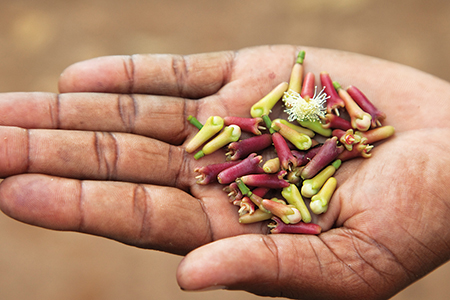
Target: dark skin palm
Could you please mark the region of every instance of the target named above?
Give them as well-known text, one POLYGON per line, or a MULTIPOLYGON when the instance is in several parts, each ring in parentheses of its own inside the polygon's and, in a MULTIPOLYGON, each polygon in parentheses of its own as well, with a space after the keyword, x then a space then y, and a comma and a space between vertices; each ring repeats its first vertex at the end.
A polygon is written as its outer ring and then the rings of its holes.
POLYGON ((187 255, 179 266, 177 277, 182 289, 197 290, 213 286, 247 290, 256 294, 310 299, 321 298, 387 298, 449 260, 450 229, 445 224, 450 215, 447 183, 450 177, 444 166, 450 165, 449 142, 443 138, 450 130, 445 122, 450 106, 450 85, 442 80, 403 66, 362 56, 334 51, 286 46, 245 48, 237 52, 212 53, 185 57, 166 55, 140 55, 131 57, 106 57, 77 64, 65 70, 60 80, 61 95, 28 93, 0 95, 1 131, 4 141, 0 147, 0 175, 6 179, 0 184, 0 208, 7 214, 23 222, 58 230, 73 230, 106 237, 140 247, 187 255), (352 84, 361 89, 387 116, 385 123, 396 127, 396 136, 375 146, 371 159, 358 159, 345 163, 336 175, 339 186, 331 201, 329 211, 316 220, 325 230, 320 236, 297 235, 267 235, 266 224, 240 225, 237 221, 237 207, 231 205, 220 185, 199 186, 195 182, 194 167, 225 160, 222 151, 196 161, 183 148, 197 130, 185 120, 189 114, 204 122, 211 115, 249 116, 249 107, 282 81, 287 81, 298 50, 306 50, 305 69, 318 75, 320 71, 326 71, 344 86, 352 84))

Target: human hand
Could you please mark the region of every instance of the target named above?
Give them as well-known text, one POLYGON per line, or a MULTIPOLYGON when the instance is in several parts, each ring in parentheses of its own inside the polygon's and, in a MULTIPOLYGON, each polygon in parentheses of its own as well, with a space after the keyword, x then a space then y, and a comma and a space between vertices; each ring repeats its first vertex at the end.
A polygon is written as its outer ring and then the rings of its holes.
POLYGON ((445 150, 450 144, 444 138, 450 129, 444 122, 450 107, 450 87, 448 83, 407 67, 358 55, 328 50, 301 48, 306 51, 305 69, 317 73, 327 71, 344 86, 352 84, 362 89, 387 116, 386 123, 396 128, 395 136, 376 146, 370 159, 357 159, 345 163, 336 174, 338 189, 332 199, 328 211, 316 220, 325 230, 320 236, 298 235, 266 235, 267 229, 263 224, 238 225, 236 211, 218 185, 198 186, 195 182, 194 167, 223 160, 223 153, 212 154, 196 161, 182 148, 197 131, 185 121, 190 114, 203 121, 211 115, 228 115, 247 116, 250 106, 280 82, 288 80, 294 58, 300 48, 288 46, 246 48, 236 53, 226 52, 184 57, 161 55, 101 58, 74 65, 63 73, 60 84, 61 95, 41 94, 5 94, 0 96, 1 130, 4 141, 1 145, 0 176, 9 177, 0 184, 0 208, 10 216, 27 223, 59 230, 74 230, 111 238, 131 245, 181 254, 191 251, 180 264, 177 274, 180 287, 190 290, 224 286, 230 289, 243 289, 256 294, 297 298, 387 298, 448 260, 450 232, 445 223, 449 216, 448 175, 444 167, 449 164, 450 156, 445 150))

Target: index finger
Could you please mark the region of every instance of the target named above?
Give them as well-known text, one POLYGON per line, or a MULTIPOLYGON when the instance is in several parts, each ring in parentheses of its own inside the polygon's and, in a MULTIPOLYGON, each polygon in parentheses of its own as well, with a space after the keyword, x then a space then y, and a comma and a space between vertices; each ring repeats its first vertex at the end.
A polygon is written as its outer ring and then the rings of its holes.
POLYGON ((101 57, 77 63, 67 68, 61 75, 59 82, 59 89, 61 93, 74 92, 83 92, 136 93, 176 96, 197 99, 215 93, 227 82, 234 57, 233 52, 229 51, 185 56, 177 55, 163 54, 101 57))

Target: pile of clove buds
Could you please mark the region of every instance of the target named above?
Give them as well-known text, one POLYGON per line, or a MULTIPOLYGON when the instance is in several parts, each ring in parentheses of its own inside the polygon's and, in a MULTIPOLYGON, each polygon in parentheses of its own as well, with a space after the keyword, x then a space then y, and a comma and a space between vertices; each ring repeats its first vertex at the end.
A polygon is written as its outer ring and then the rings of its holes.
POLYGON ((333 82, 327 72, 320 72, 321 91, 315 85, 315 75, 310 72, 304 74, 303 61, 306 53, 301 50, 292 69, 289 82, 282 82, 264 97, 250 108, 250 117, 221 116, 210 116, 203 125, 195 117, 189 116, 188 121, 200 130, 186 146, 187 153, 195 153, 193 158, 197 159, 221 149, 226 148, 225 162, 197 168, 197 183, 202 185, 217 182, 223 185, 231 203, 238 206, 239 223, 245 224, 269 220, 268 225, 271 233, 291 233, 320 234, 321 226, 312 223, 311 214, 322 214, 327 211, 330 201, 338 183, 334 176, 343 162, 357 157, 368 158, 372 155, 373 144, 394 135, 394 128, 381 123, 386 117, 384 113, 378 110, 358 88, 351 86, 345 89, 337 82, 333 82), (281 101, 288 118, 270 120, 270 114, 274 106, 281 101), (241 132, 249 132, 251 137, 242 139, 241 132), (263 160, 262 152, 267 159, 263 160))

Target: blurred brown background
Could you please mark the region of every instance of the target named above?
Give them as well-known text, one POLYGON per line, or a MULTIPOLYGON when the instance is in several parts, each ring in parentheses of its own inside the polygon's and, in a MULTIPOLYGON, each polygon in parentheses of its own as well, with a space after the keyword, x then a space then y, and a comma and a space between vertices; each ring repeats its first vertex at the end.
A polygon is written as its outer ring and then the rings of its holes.
MULTIPOLYGON (((202 0, 179 1, 175 0, 82 0, 76 1, 28 0, 0 1, 0 92, 21 91, 57 91, 56 83, 59 75, 66 66, 78 61, 104 55, 144 53, 173 53, 182 54, 235 49, 254 45, 286 43, 338 49, 366 54, 408 65, 450 81, 450 0, 246 0, 230 0, 224 1, 202 0)), ((246 293, 220 291, 196 293, 180 291, 175 280, 176 267, 181 258, 172 255, 133 248, 109 240, 73 233, 54 232, 25 225, 0 215, 0 300, 24 299, 107 300, 126 299, 263 299, 246 293)), ((450 265, 447 264, 397 295, 394 299, 450 299, 450 265)))

